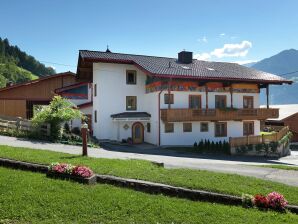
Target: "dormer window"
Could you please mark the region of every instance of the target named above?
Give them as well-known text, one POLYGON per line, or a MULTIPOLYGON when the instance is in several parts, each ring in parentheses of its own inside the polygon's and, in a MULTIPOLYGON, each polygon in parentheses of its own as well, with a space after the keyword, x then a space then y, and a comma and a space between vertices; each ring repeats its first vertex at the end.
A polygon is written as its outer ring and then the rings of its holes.
POLYGON ((126 73, 126 84, 131 85, 135 85, 136 83, 136 75, 138 73, 134 70, 127 70, 126 73))

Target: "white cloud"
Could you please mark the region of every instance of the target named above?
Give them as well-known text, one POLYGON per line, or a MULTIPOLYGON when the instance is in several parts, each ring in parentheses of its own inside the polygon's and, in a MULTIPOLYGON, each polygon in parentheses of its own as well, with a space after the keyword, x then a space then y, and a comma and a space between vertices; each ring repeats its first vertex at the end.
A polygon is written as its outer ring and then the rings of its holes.
POLYGON ((208 43, 206 42, 208 42, 208 38, 207 40, 206 36, 203 37, 197 40, 200 42, 208 43))
POLYGON ((221 33, 220 36, 221 37, 225 36, 226 34, 225 33, 221 33))
POLYGON ((252 47, 252 43, 248 41, 245 40, 238 44, 223 44, 225 45, 221 48, 214 49, 210 54, 218 58, 227 57, 242 57, 246 56, 249 50, 252 47))
MULTIPOLYGON (((219 58, 228 57, 245 57, 252 46, 252 42, 248 41, 245 40, 240 43, 232 44, 223 44, 225 45, 221 48, 214 49, 214 50, 208 53, 208 52, 199 53, 194 55, 194 58, 200 60, 209 60, 213 57, 219 58)), ((244 60, 240 61, 235 61, 235 63, 242 64, 250 63, 252 62, 256 62, 256 60, 244 60)))
POLYGON ((210 59, 211 57, 212 56, 208 53, 203 53, 201 54, 195 54, 194 57, 195 59, 200 60, 204 60, 205 61, 210 59))

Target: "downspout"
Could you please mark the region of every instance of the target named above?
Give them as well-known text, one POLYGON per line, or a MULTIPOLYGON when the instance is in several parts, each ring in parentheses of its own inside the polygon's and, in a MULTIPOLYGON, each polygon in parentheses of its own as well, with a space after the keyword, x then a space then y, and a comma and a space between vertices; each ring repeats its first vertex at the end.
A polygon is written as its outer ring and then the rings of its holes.
POLYGON ((161 133, 160 128, 160 120, 161 116, 160 103, 160 99, 161 93, 164 91, 162 90, 161 89, 158 95, 158 146, 160 146, 160 141, 161 135, 160 131, 161 133))

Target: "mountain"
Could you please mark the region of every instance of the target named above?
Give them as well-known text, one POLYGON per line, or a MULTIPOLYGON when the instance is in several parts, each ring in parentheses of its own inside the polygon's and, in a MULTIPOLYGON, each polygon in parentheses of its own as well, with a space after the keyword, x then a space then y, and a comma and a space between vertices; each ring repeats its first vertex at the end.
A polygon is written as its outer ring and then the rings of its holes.
POLYGON ((20 50, 17 46, 11 46, 7 38, 3 40, 0 37, 0 88, 5 87, 9 82, 13 83, 19 83, 35 79, 41 76, 43 76, 55 74, 55 70, 51 67, 47 67, 43 64, 36 60, 33 56, 29 55, 25 52, 20 50))
POLYGON ((249 67, 253 67, 257 62, 250 62, 252 63, 243 64, 243 66, 249 67))
MULTIPOLYGON (((278 75, 282 75, 284 78, 289 79, 294 81, 298 81, 298 72, 292 73, 293 72, 298 71, 298 50, 292 49, 288 49, 290 50, 285 50, 269 58, 264 59, 258 62, 251 67, 263 71, 278 75), (293 74, 283 75, 287 73, 291 73, 293 74)), ((298 103, 298 83, 296 82, 291 85, 276 85, 278 86, 272 85, 270 87, 270 104, 287 104, 298 103)), ((266 101, 265 92, 263 91, 261 92, 260 103, 265 105, 266 101)))

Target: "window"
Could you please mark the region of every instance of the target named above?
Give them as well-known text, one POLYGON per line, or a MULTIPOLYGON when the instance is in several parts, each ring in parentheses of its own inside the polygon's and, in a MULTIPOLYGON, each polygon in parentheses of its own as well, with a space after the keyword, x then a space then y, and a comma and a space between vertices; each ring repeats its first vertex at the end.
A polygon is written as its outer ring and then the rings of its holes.
POLYGON ((192 132, 192 123, 183 123, 183 132, 192 132))
POLYGON ((227 135, 227 123, 225 122, 217 122, 219 123, 215 123, 215 137, 226 137, 227 135))
POLYGON ((95 110, 94 113, 94 122, 97 123, 97 110, 95 110))
POLYGON ((222 95, 216 95, 215 98, 215 108, 226 108, 226 96, 222 95))
POLYGON ((251 122, 243 122, 243 133, 244 137, 246 135, 254 135, 254 123, 253 121, 251 122))
POLYGON ((147 132, 150 133, 151 131, 151 123, 147 123, 147 132))
POLYGON ((173 133, 174 131, 174 123, 165 123, 165 133, 173 133))
POLYGON ((203 132, 208 132, 209 126, 208 128, 208 123, 206 122, 202 122, 200 125, 200 131, 203 132))
POLYGON ((170 104, 168 103, 173 104, 174 102, 174 95, 172 94, 164 94, 164 103, 166 104, 170 104), (169 100, 170 97, 170 102, 169 100))
POLYGON ((254 108, 253 96, 243 96, 243 108, 254 108))
POLYGON ((134 70, 127 70, 126 73, 126 84, 133 85, 137 84, 136 83, 136 71, 134 70))
POLYGON ((97 94, 97 84, 94 84, 94 95, 96 98, 97 94))
POLYGON ((201 95, 189 95, 189 108, 194 109, 200 109, 201 107, 201 95))
POLYGON ((126 110, 137 110, 137 97, 135 96, 126 96, 126 110))

